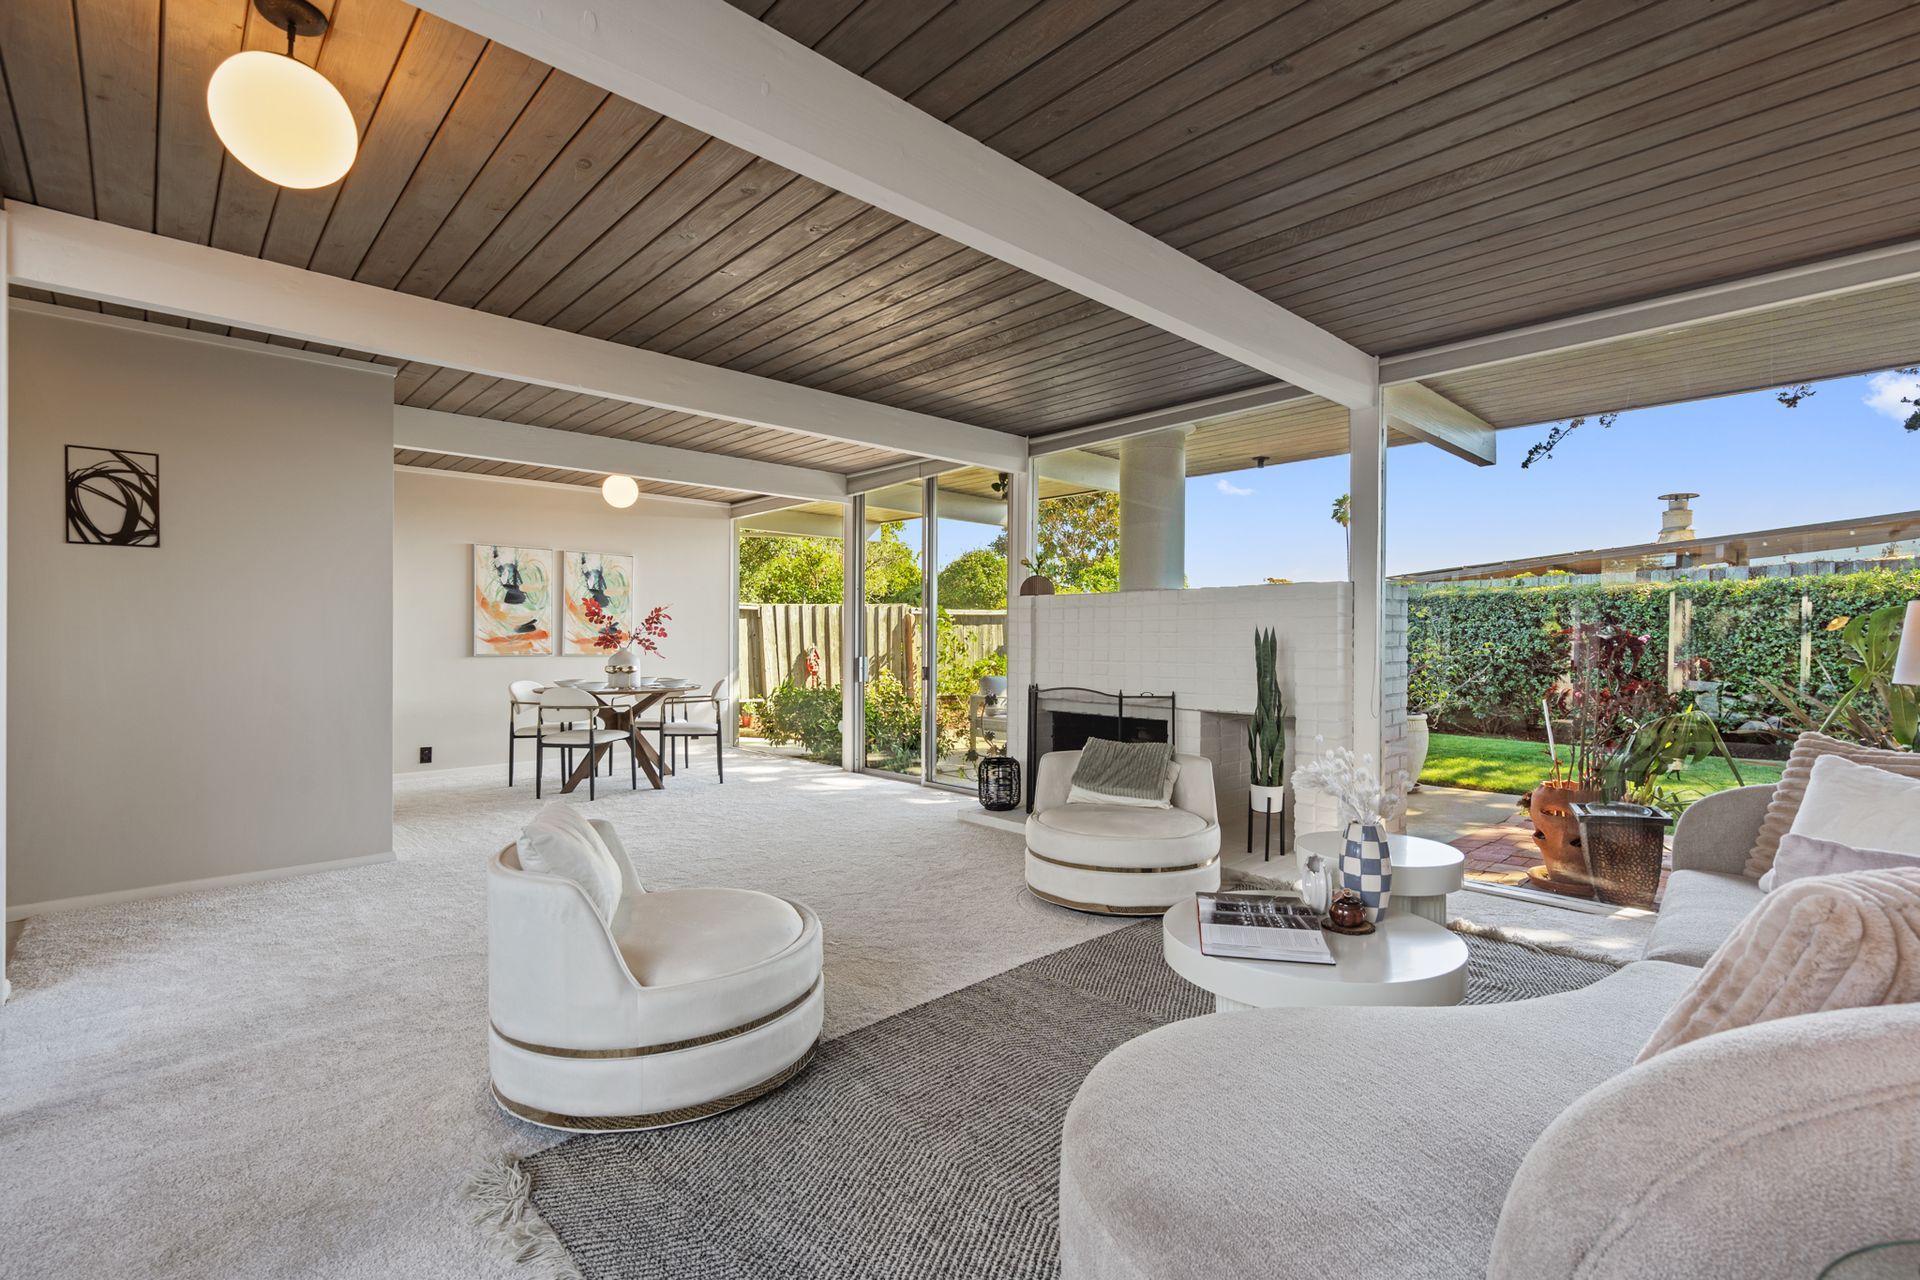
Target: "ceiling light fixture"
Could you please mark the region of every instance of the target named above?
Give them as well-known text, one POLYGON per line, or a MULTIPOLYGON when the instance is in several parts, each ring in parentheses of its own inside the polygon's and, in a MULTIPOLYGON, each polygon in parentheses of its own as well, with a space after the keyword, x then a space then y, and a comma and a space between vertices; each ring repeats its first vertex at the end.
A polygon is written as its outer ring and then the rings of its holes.
POLYGON ((286 32, 287 54, 256 49, 229 56, 214 72, 207 86, 208 113, 219 140, 237 160, 264 180, 286 188, 307 189, 329 186, 344 177, 356 158, 359 132, 350 109, 338 89, 320 73, 293 57, 296 36, 318 37, 328 29, 328 17, 306 0, 254 0, 254 8, 269 24, 286 32))
POLYGON ((602 485, 603 497, 611 506, 624 509, 633 506, 639 495, 637 483, 632 477, 621 474, 608 475, 602 485))

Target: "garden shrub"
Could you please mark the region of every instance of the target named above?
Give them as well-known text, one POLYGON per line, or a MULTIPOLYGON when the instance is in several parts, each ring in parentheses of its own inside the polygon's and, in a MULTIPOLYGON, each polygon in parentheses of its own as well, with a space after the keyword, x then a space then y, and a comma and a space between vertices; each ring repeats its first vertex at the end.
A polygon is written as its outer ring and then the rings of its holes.
MULTIPOLYGON (((841 754, 841 692, 838 686, 810 688, 786 682, 767 698, 762 717, 763 731, 768 741, 777 744, 799 744, 808 759, 838 764, 841 754)), ((890 671, 883 670, 866 685, 865 710, 868 750, 883 768, 899 771, 915 771, 918 767, 921 736, 921 716, 918 702, 890 671)))
POLYGON ((1647 636, 1654 652, 1666 651, 1671 596, 1677 591, 1693 601, 1692 627, 1683 657, 1705 662, 1699 674, 1722 684, 1720 718, 1728 726, 1783 712, 1758 683, 1762 677, 1789 688, 1799 684, 1802 597, 1811 601, 1812 692, 1831 697, 1846 669, 1838 631, 1827 629, 1833 621, 1920 596, 1920 569, 1878 569, 1838 575, 1656 583, 1539 585, 1509 588, 1417 587, 1409 600, 1410 704, 1448 726, 1471 732, 1538 731, 1541 703, 1563 666, 1564 647, 1559 635, 1577 610, 1583 618, 1622 625, 1647 636))

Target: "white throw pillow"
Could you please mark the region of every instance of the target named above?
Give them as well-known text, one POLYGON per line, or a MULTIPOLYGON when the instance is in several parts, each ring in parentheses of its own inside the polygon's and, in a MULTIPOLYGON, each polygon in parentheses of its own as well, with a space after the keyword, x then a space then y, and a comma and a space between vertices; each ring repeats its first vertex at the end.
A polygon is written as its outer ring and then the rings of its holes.
POLYGON ((1773 868, 1759 881, 1762 892, 1770 892, 1776 887, 1813 876, 1840 874, 1859 870, 1900 869, 1920 870, 1920 854, 1854 848, 1837 842, 1818 839, 1790 831, 1782 837, 1773 868))
POLYGON ((579 886, 603 922, 610 921, 622 894, 623 878, 612 854, 588 821, 563 803, 551 804, 526 825, 516 845, 521 867, 530 872, 559 876, 579 886))
POLYGON ((1156 798, 1135 798, 1093 791, 1077 786, 1070 786, 1068 804, 1091 804, 1143 808, 1168 809, 1172 807, 1171 797, 1180 769, 1178 762, 1169 760, 1165 768, 1161 790, 1156 798))
POLYGON ((1920 854, 1920 781, 1834 755, 1823 755, 1814 761, 1804 797, 1789 829, 1793 834, 1852 847, 1896 853, 1920 854))

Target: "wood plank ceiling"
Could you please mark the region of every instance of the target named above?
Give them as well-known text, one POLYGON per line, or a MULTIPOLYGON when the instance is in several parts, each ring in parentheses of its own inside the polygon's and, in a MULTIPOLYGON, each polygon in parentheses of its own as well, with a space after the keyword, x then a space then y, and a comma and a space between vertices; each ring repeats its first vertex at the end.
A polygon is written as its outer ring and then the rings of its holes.
MULTIPOLYGON (((1366 350, 1387 354, 1911 237, 1920 223, 1905 194, 1920 153, 1920 7, 1905 0, 1607 0, 1222 0, 1184 5, 1155 0, 735 0, 775 28, 1366 350)), ((228 53, 278 41, 245 0, 6 0, 0 12, 0 186, 9 197, 628 344, 1021 433, 1046 432, 1262 383, 1256 373, 390 0, 323 0, 335 27, 297 50, 341 87, 363 128, 363 152, 345 182, 317 193, 275 190, 224 155, 204 116, 205 79, 228 53)), ((406 402, 832 467, 878 466, 869 450, 628 407, 567 400, 455 371, 407 369, 398 387, 406 402)))

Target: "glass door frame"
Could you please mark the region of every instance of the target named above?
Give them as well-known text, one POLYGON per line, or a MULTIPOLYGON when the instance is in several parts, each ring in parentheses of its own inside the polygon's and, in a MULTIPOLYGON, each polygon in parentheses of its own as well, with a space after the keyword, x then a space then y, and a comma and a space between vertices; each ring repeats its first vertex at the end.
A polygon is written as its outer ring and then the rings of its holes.
POLYGON ((938 579, 938 474, 920 477, 922 534, 919 558, 922 578, 918 633, 920 638, 917 675, 921 712, 921 748, 918 774, 881 769, 868 764, 863 691, 871 668, 866 602, 866 494, 851 495, 847 501, 847 528, 843 601, 852 601, 853 618, 842 620, 843 640, 850 628, 858 636, 857 644, 848 644, 849 668, 843 681, 843 767, 851 772, 869 773, 963 794, 972 789, 967 784, 939 780, 937 681, 939 606, 938 579))

